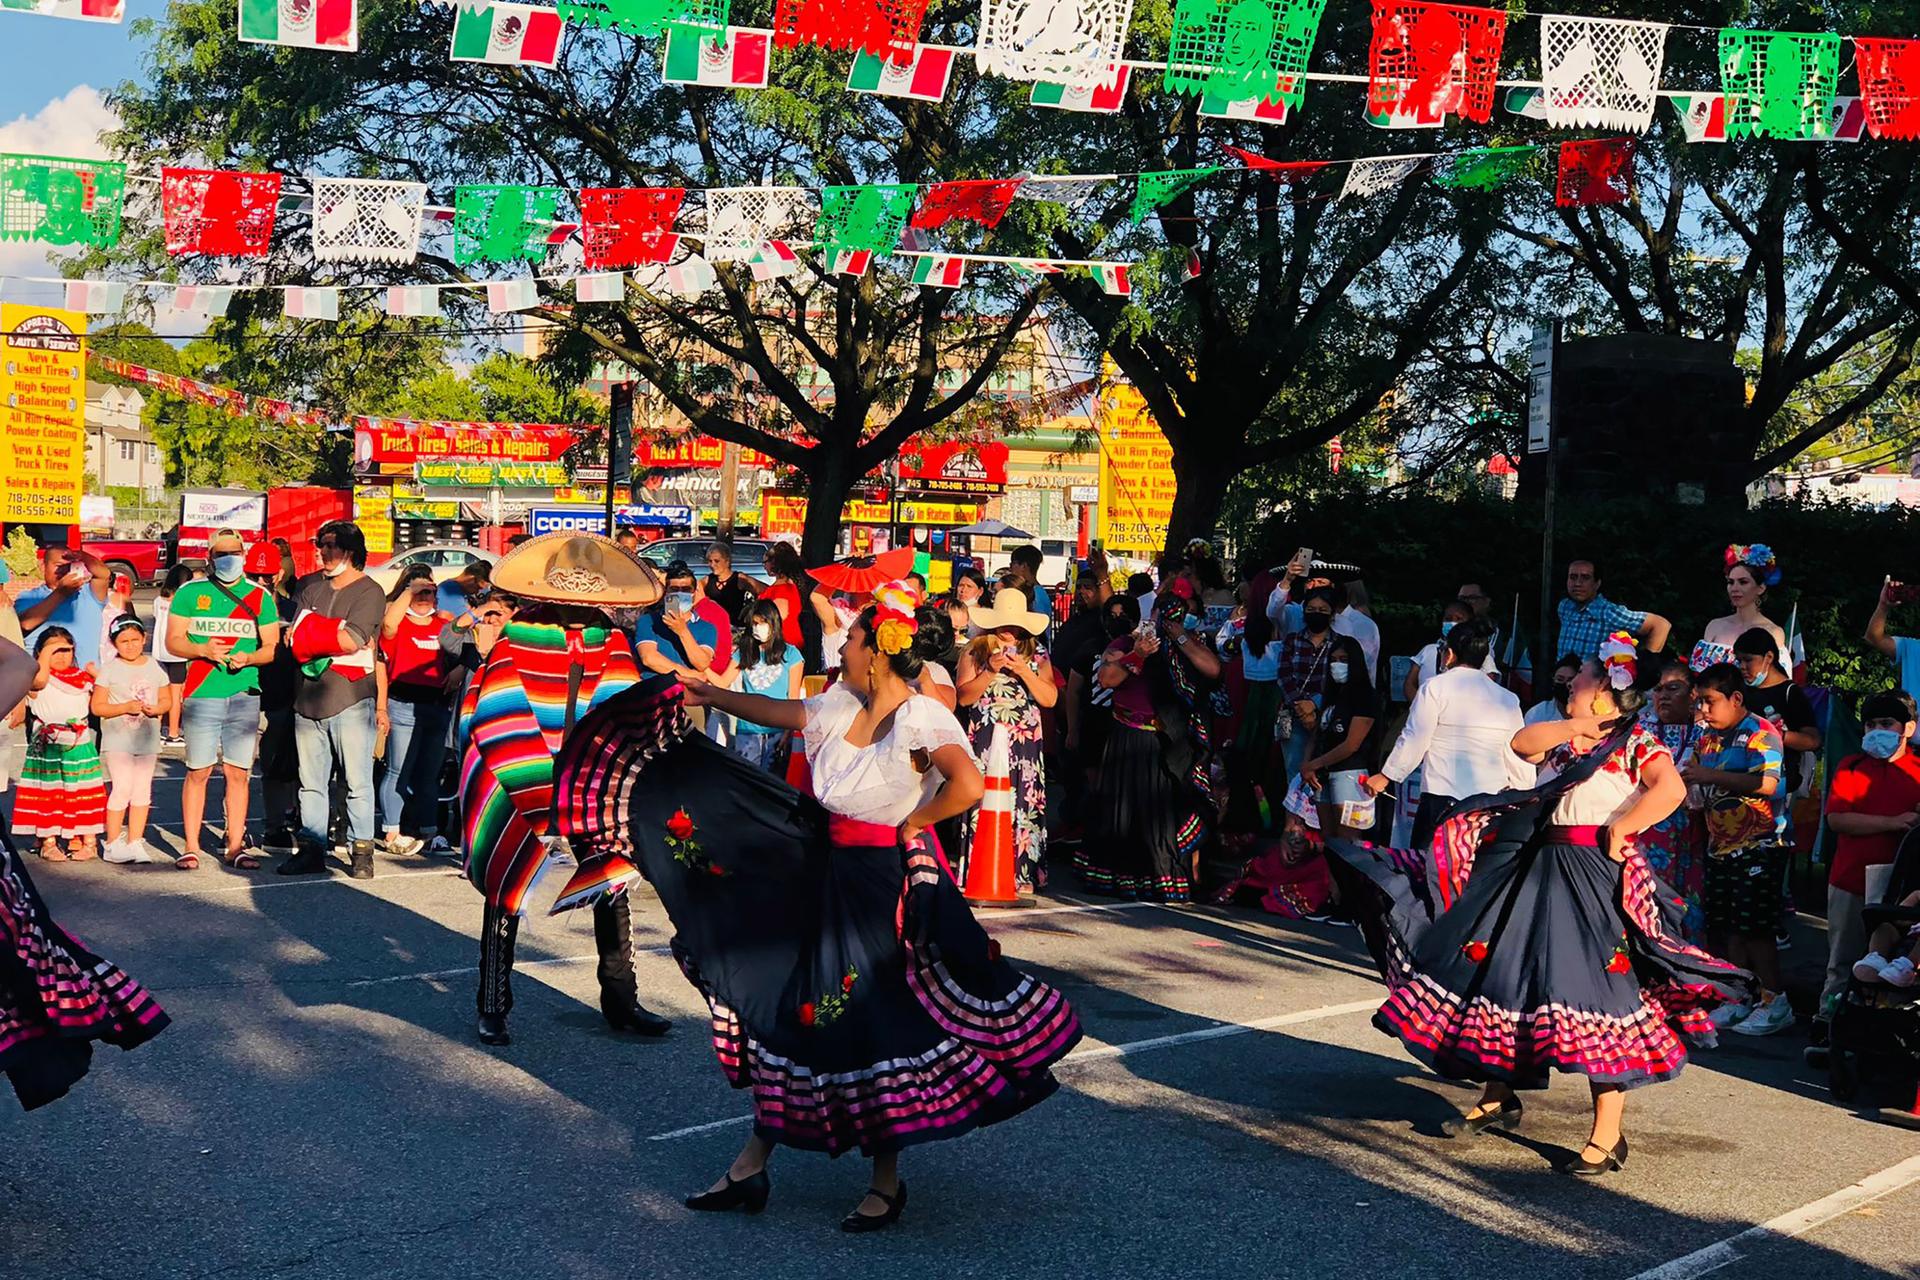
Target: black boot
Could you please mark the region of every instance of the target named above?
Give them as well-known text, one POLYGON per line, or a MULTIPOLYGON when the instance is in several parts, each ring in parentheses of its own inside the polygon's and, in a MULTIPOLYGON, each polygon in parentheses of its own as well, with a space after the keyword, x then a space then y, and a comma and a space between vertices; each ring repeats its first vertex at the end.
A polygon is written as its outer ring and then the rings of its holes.
POLYGON ((354 879, 369 879, 374 877, 373 859, 374 855, 374 842, 370 840, 353 840, 351 847, 351 860, 349 874, 354 879))
POLYGON ((484 1044, 503 1045, 511 1043, 505 1020, 513 1004, 510 983, 519 918, 488 904, 484 910, 480 944, 479 982, 477 997, 478 1019, 477 1035, 484 1044))
POLYGON ((278 875, 295 875, 326 874, 328 870, 325 850, 321 846, 303 841, 298 842, 296 851, 275 869, 278 875))
POLYGON ((638 1001, 631 940, 630 907, 626 894, 622 893, 610 899, 602 899, 593 909, 595 939, 599 957, 598 975, 601 989, 601 1008, 608 1025, 613 1029, 653 1037, 665 1035, 671 1028, 671 1021, 647 1009, 638 1001))

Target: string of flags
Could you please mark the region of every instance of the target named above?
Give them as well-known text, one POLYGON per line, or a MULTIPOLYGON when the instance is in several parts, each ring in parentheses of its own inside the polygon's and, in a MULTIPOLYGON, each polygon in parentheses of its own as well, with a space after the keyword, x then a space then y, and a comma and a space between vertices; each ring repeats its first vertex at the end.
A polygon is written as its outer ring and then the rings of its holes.
MULTIPOLYGON (((1133 0, 1053 0, 1038 23, 1027 0, 984 0, 971 48, 920 43, 926 0, 776 0, 773 28, 731 26, 731 0, 558 0, 551 6, 484 0, 452 0, 451 61, 551 68, 557 65, 567 25, 665 39, 663 76, 670 83, 749 89, 768 87, 772 50, 806 45, 853 52, 849 91, 943 101, 955 57, 972 56, 980 72, 1033 83, 1033 105, 1080 111, 1117 111, 1135 71, 1158 72, 1163 92, 1196 96, 1201 116, 1278 122, 1303 103, 1309 82, 1358 80, 1308 69, 1328 0, 1177 0, 1164 60, 1126 59, 1133 0)), ((1367 0, 1372 8, 1365 105, 1368 120, 1384 128, 1435 128, 1453 117, 1487 123, 1501 84, 1538 90, 1540 117, 1554 127, 1645 131, 1658 99, 1708 96, 1660 87, 1669 33, 1683 24, 1525 12, 1418 0, 1367 0), (1499 81, 1510 21, 1539 17, 1539 81, 1499 81)), ((1842 45, 1852 43, 1863 129, 1877 140, 1920 138, 1920 39, 1727 28, 1715 31, 1726 136, 1805 141, 1835 140, 1842 45)), ((239 38, 247 42, 348 53, 359 50, 359 0, 236 0, 239 38)), ((99 22, 123 21, 124 0, 0 0, 0 9, 99 22)))

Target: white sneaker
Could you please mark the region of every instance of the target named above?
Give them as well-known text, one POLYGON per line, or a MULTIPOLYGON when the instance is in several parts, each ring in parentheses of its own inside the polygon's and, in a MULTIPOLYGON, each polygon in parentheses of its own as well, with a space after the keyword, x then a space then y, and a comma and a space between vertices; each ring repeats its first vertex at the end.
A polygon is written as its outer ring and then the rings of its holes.
POLYGON ((101 849, 101 857, 104 862, 112 864, 127 864, 146 860, 132 855, 126 841, 122 840, 106 841, 101 849))
POLYGON ((142 840, 127 840, 123 842, 123 850, 128 855, 127 859, 130 863, 141 864, 150 864, 156 860, 153 850, 142 840))
POLYGON ((1710 1012, 1709 1021, 1717 1028, 1725 1029, 1751 1015, 1754 1007, 1748 1003, 1743 1003, 1721 1005, 1710 1012))
POLYGON ((1852 965, 1852 973, 1855 979, 1863 983, 1879 983, 1885 981, 1884 970, 1891 963, 1877 954, 1871 952, 1852 965))
POLYGON ((1786 994, 1782 992, 1770 1000, 1760 1005, 1746 1018, 1731 1025, 1728 1029, 1736 1033, 1751 1036, 1765 1036, 1791 1029, 1795 1022, 1795 1015, 1786 994))
POLYGON ((1890 962, 1881 970, 1880 977, 1885 983, 1898 988, 1912 988, 1920 978, 1920 971, 1909 956, 1902 956, 1890 962))

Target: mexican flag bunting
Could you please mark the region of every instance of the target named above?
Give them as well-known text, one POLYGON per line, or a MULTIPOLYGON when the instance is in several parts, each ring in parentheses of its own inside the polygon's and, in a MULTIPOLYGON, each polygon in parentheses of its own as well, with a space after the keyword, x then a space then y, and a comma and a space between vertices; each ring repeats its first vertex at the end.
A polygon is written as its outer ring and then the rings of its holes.
POLYGON ((564 26, 555 8, 507 3, 487 3, 482 0, 463 0, 457 5, 450 54, 450 60, 508 65, 529 65, 552 68, 556 65, 564 26))
POLYGON ((283 314, 286 318, 322 321, 337 321, 339 317, 339 289, 331 287, 291 287, 285 290, 283 309, 283 314))
POLYGON ((1674 96, 1671 101, 1678 115, 1685 140, 1690 143, 1725 143, 1728 139, 1725 96, 1717 93, 1674 96))
POLYGON ((230 286, 176 286, 170 307, 176 312, 214 317, 224 316, 227 312, 234 291, 230 286))
POLYGON ((1091 269, 1093 277, 1104 293, 1114 296, 1129 296, 1131 292, 1129 269, 1126 264, 1098 264, 1091 269))
POLYGON ((926 288, 956 288, 963 282, 966 258, 934 254, 924 254, 917 258, 911 276, 911 282, 926 288))
POLYGON ((90 281, 69 281, 65 287, 65 309, 92 315, 113 313, 121 309, 128 286, 123 282, 90 281))
POLYGON ((1030 93, 1030 104, 1064 110, 1097 113, 1115 113, 1120 110, 1127 92, 1131 68, 1124 62, 1109 65, 1107 78, 1092 87, 1081 87, 1055 82, 1039 82, 1030 93))
POLYGON ((516 279, 488 282, 486 286, 487 303, 490 314, 504 314, 529 310, 537 307, 539 303, 537 282, 529 277, 516 279))
POLYGON ((340 52, 357 52, 357 0, 238 0, 239 25, 238 33, 240 41, 340 52))
POLYGON ((831 267, 832 273, 856 277, 865 276, 870 268, 872 256, 871 250, 843 250, 835 251, 832 260, 831 267))
POLYGON ((1222 149, 1241 159, 1248 169, 1259 172, 1283 186, 1304 180, 1330 165, 1328 161, 1279 161, 1245 149, 1226 144, 1222 149))
POLYGON ((1507 18, 1506 11, 1466 6, 1428 3, 1424 0, 1373 0, 1367 111, 1370 123, 1387 128, 1438 128, 1452 114, 1483 124, 1490 121, 1507 18))
POLYGON ((1556 204, 1564 208, 1623 203, 1632 197, 1635 139, 1623 138, 1570 141, 1559 145, 1556 204))
POLYGON ((768 86, 770 70, 769 55, 772 34, 771 30, 730 27, 720 36, 677 26, 668 28, 663 75, 665 82, 740 89, 763 89, 768 86))
POLYGON ((163 167, 162 172, 162 208, 167 252, 174 255, 265 256, 269 251, 282 180, 279 173, 254 173, 163 167))
POLYGON ((797 255, 783 239, 768 239, 749 259, 749 268, 756 282, 786 277, 798 271, 800 263, 797 255))
POLYGON ((119 240, 127 170, 123 163, 47 156, 0 154, 0 241, 33 240, 56 245, 85 245, 108 249, 119 240))
POLYGON ((1851 42, 1854 49, 1866 127, 1880 140, 1911 140, 1920 137, 1920 40, 1853 37, 1851 42))
POLYGON ((996 227, 1019 192, 1022 179, 1002 179, 943 181, 929 186, 919 209, 912 216, 911 226, 924 229, 937 229, 956 219, 972 221, 988 228, 996 227))
POLYGON ((1204 270, 1201 258, 1196 248, 1188 247, 1184 265, 1182 282, 1186 283, 1198 279, 1204 270))
POLYGON ((1016 273, 1029 276, 1038 276, 1060 274, 1062 269, 1046 260, 1016 260, 1009 264, 1016 273))
POLYGON ((124 18, 124 0, 0 0, 0 10, 37 14, 56 18, 109 23, 121 23, 124 18))
POLYGON ((1242 120, 1278 125, 1286 122, 1289 114, 1289 87, 1299 82, 1296 77, 1280 76, 1270 94, 1264 95, 1235 96, 1229 93, 1211 91, 1202 93, 1196 113, 1203 117, 1242 120))
POLYGON ((626 290, 625 277, 619 272, 577 276, 574 281, 576 301, 580 303, 618 303, 624 301, 626 290))
POLYGON ((385 308, 389 316, 424 318, 438 317, 442 314, 438 288, 431 286, 403 286, 397 285, 387 288, 385 308))
POLYGON ((952 50, 920 47, 909 62, 897 63, 862 50, 856 54, 846 87, 853 92, 907 98, 938 103, 944 99, 953 66, 954 54, 952 50))
POLYGON ((1823 138, 1810 138, 1804 140, 1855 143, 1861 141, 1866 132, 1868 120, 1864 99, 1859 97, 1837 96, 1830 103, 1829 131, 1823 138))
POLYGON ((707 259, 693 254, 682 262, 670 264, 666 267, 666 281, 668 290, 678 295, 691 296, 703 293, 714 286, 717 281, 717 274, 707 259))

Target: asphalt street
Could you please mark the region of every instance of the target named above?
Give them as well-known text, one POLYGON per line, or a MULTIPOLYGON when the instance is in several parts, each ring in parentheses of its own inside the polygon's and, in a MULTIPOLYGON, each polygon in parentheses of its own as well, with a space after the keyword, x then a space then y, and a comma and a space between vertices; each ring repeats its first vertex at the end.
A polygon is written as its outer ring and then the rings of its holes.
MULTIPOLYGON (((487 1050, 472 1038, 479 899, 447 863, 383 858, 375 880, 284 880, 267 873, 33 864, 57 918, 149 985, 176 1021, 157 1041, 129 1055, 105 1049, 73 1096, 30 1115, 0 1097, 0 1273, 12 1280, 95 1277, 813 1277, 854 1275, 1479 1277, 1920 1276, 1920 1135, 1829 1100, 1793 1037, 1740 1041, 1700 1055, 1679 1081, 1634 1095, 1627 1171, 1591 1183, 1552 1172, 1585 1138, 1586 1089, 1572 1079, 1531 1100, 1521 1133, 1461 1144, 1438 1128, 1470 1095, 1427 1074, 1368 1022, 1380 990, 1354 933, 1236 911, 1102 904, 1067 889, 1041 907, 988 919, 1006 954, 1066 990, 1088 1029, 1055 1097, 1017 1121, 904 1156, 911 1205, 896 1230, 852 1239, 836 1229, 865 1186, 865 1162, 786 1152, 774 1161, 772 1202, 763 1217, 694 1215, 679 1202, 723 1170, 747 1131, 745 1099, 725 1086, 705 1036, 705 1012, 664 951, 669 927, 649 891, 635 897, 643 998, 677 1022, 664 1042, 617 1038, 598 1017, 589 913, 531 914, 523 932, 511 1047, 487 1050)), ((178 847, 178 758, 163 762, 159 843, 178 847)))

